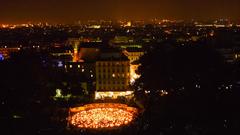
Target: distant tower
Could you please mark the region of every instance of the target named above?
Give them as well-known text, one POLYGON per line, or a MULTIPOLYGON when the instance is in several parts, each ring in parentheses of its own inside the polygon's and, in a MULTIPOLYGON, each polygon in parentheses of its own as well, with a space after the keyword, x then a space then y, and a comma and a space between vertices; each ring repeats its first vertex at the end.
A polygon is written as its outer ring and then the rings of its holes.
POLYGON ((72 57, 73 57, 72 61, 74 62, 78 62, 79 60, 79 53, 80 39, 78 38, 71 38, 69 39, 68 40, 68 44, 72 46, 73 48, 73 52, 72 57))
POLYGON ((79 60, 79 53, 78 48, 79 50, 79 45, 78 44, 74 44, 73 49, 73 62, 78 62, 79 60))

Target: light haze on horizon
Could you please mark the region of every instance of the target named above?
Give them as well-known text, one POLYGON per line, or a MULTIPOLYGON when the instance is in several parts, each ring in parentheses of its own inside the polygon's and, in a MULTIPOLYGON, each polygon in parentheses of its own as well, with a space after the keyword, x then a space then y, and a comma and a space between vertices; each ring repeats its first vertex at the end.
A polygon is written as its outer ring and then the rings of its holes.
POLYGON ((240 0, 23 0, 1 0, 0 5, 0 23, 22 23, 31 21, 32 22, 43 22, 62 23, 66 23, 73 22, 79 20, 104 19, 120 19, 143 20, 155 18, 178 19, 211 19, 224 18, 240 20, 240 0))

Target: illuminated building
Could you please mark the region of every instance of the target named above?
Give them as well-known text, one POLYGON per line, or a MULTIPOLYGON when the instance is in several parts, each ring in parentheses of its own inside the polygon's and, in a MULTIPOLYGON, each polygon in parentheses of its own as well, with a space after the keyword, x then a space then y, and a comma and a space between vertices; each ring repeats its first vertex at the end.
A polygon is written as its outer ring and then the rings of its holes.
POLYGON ((137 74, 136 71, 138 69, 139 65, 137 61, 143 54, 144 56, 144 53, 142 49, 140 48, 126 48, 123 52, 128 58, 130 61, 130 82, 133 83, 134 83, 135 80, 141 76, 137 74))
POLYGON ((73 62, 77 62, 90 61, 95 61, 96 57, 98 57, 99 53, 100 53, 100 49, 99 48, 103 45, 99 42, 90 42, 90 40, 86 41, 85 42, 85 38, 81 38, 83 37, 79 38, 72 38, 68 39, 67 44, 73 47, 73 62))
POLYGON ((124 27, 131 27, 132 25, 131 21, 126 22, 123 26, 124 27))
POLYGON ((100 43, 103 41, 99 38, 101 37, 94 37, 96 38, 90 37, 81 37, 79 38, 70 38, 67 40, 67 44, 70 45, 74 46, 75 45, 79 46, 80 44, 81 42, 81 44, 84 43, 100 43))
POLYGON ((94 81, 95 79, 95 63, 91 62, 69 62, 65 63, 64 67, 66 72, 70 73, 68 74, 73 74, 77 75, 77 74, 87 79, 87 80, 91 80, 94 81))
MULTIPOLYGON (((100 50, 101 45, 97 43, 82 43, 77 45, 77 55, 78 59, 76 62, 74 59, 74 53, 69 52, 73 58, 72 60, 60 61, 61 57, 59 56, 64 56, 69 53, 51 53, 58 58, 55 67, 58 67, 70 75, 76 76, 83 78, 89 83, 88 90, 95 91, 95 98, 97 99, 110 98, 115 99, 119 97, 133 98, 133 91, 129 90, 130 78, 130 62, 128 58, 123 54, 121 50, 111 49, 104 49, 100 50)), ((75 47, 73 46, 67 46, 70 47, 75 47)))
POLYGON ((95 62, 97 58, 100 54, 100 47, 103 46, 101 43, 96 43, 89 42, 87 43, 81 43, 80 47, 79 48, 79 59, 83 61, 91 62, 95 62))
POLYGON ((127 48, 122 52, 128 57, 128 58, 130 61, 131 64, 133 62, 139 60, 139 59, 143 54, 144 56, 144 52, 141 48, 133 47, 129 48, 131 47, 127 48))
POLYGON ((71 47, 63 46, 55 46, 53 47, 52 47, 48 50, 50 50, 50 54, 49 59, 50 57, 50 63, 49 63, 51 67, 57 67, 57 69, 64 69, 64 65, 68 62, 72 61, 73 57, 72 56, 72 49, 71 47))
POLYGON ((128 99, 129 99, 133 98, 134 94, 134 92, 132 91, 96 91, 95 94, 95 99, 99 99, 106 98, 116 99, 120 97, 124 97, 128 99))
POLYGON ((132 37, 122 36, 115 36, 113 40, 111 42, 115 44, 124 43, 133 43, 134 41, 132 37))
POLYGON ((122 54, 123 53, 117 52, 113 52, 111 51, 106 53, 106 52, 101 54, 100 58, 96 61, 96 88, 95 97, 96 99, 109 97, 110 98, 115 98, 119 96, 124 96, 130 93, 126 91, 129 91, 130 75, 130 63, 127 57, 122 54))
POLYGON ((119 45, 114 45, 116 46, 122 48, 120 49, 133 48, 142 48, 142 45, 138 44, 117 44, 119 45))
POLYGON ((89 28, 96 29, 100 29, 101 27, 101 25, 91 25, 87 27, 89 28))

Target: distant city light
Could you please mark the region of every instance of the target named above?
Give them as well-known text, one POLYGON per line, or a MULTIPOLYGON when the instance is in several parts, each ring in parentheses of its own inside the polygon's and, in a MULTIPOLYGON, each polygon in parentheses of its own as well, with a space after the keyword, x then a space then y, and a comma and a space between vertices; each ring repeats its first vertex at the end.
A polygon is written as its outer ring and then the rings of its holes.
POLYGON ((99 29, 101 28, 101 25, 92 25, 87 28, 99 29))

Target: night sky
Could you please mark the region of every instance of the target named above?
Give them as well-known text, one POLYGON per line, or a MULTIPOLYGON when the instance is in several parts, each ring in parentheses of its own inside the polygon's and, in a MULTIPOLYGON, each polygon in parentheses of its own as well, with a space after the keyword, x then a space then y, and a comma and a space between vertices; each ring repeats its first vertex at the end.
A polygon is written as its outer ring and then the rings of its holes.
POLYGON ((215 19, 219 18, 240 19, 240 0, 0 0, 0 23, 15 23, 36 22, 40 21, 56 23, 67 23, 72 22, 77 20, 100 19, 121 19, 142 20, 154 18, 167 19, 215 19))

